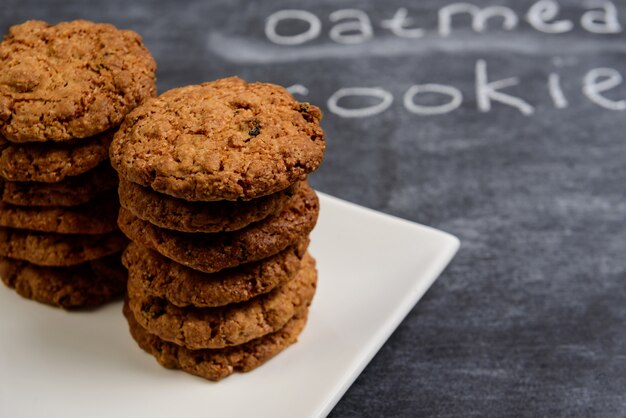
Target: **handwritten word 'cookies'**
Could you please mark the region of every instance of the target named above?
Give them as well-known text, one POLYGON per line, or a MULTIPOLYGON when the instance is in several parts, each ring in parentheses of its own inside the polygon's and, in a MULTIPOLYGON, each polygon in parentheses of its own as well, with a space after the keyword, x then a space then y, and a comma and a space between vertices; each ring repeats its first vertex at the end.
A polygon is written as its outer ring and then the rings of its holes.
MULTIPOLYGON (((455 17, 467 14, 471 19, 471 29, 478 33, 487 32, 490 21, 493 27, 497 25, 504 31, 512 31, 518 28, 523 21, 536 31, 547 34, 559 34, 573 31, 578 24, 584 31, 594 34, 612 34, 621 33, 623 29, 618 17, 618 11, 613 2, 606 0, 592 0, 586 1, 577 21, 561 16, 561 9, 558 0, 539 0, 532 4, 525 14, 520 14, 511 8, 497 5, 484 7, 479 7, 470 3, 454 3, 444 6, 437 11, 437 28, 423 28, 417 23, 420 16, 411 16, 407 8, 398 8, 393 15, 374 23, 368 13, 359 9, 342 9, 331 12, 328 16, 329 25, 328 38, 340 44, 358 44, 366 42, 374 37, 376 29, 387 31, 400 38, 419 39, 433 32, 442 37, 448 37, 453 34, 455 17)), ((323 20, 316 14, 309 11, 291 9, 278 11, 267 17, 265 24, 265 34, 268 40, 278 45, 301 45, 316 39, 323 34, 323 20)))

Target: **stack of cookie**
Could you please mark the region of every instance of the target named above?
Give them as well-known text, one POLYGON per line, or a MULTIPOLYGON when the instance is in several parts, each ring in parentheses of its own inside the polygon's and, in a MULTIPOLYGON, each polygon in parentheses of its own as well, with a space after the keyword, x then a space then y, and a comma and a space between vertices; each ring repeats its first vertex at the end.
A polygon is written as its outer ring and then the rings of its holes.
POLYGON ((319 125, 322 113, 315 106, 296 102, 285 89, 271 84, 247 83, 236 77, 172 90, 132 111, 116 134, 111 149, 111 161, 120 176, 120 228, 132 241, 122 257, 129 272, 127 299, 124 310, 133 338, 165 367, 176 368, 213 380, 218 380, 234 372, 251 370, 294 342, 305 324, 309 305, 315 293, 317 275, 313 258, 307 253, 308 237, 316 222, 319 210, 318 198, 306 181, 306 176, 320 165, 325 147, 324 135, 319 125))
POLYGON ((108 160, 108 153, 113 134, 127 113, 146 99, 155 95, 155 62, 136 33, 117 29, 110 25, 81 21, 67 22, 52 26, 40 21, 30 21, 12 28, 0 44, 0 273, 4 283, 26 298, 65 308, 92 307, 103 303, 124 292, 126 276, 120 261, 120 254, 127 242, 116 226, 119 203, 116 191, 117 177, 108 160))

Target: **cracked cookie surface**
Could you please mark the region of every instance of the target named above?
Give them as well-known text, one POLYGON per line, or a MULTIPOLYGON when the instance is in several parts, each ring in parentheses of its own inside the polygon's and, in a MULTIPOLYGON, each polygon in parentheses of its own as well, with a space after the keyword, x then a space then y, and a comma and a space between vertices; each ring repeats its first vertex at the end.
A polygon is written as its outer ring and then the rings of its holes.
POLYGON ((241 344, 276 331, 281 328, 295 315, 308 307, 315 293, 317 275, 314 258, 307 254, 303 258, 299 271, 292 280, 271 292, 241 303, 214 308, 182 308, 174 306, 165 299, 148 296, 131 281, 128 282, 128 300, 129 306, 137 322, 149 332, 162 339, 190 349, 221 348, 241 344))
POLYGON ((118 29, 112 25, 79 20, 50 25, 42 21, 33 20, 11 27, 0 44, 0 133, 12 142, 28 142, 61 141, 92 136, 119 125, 127 113, 148 98, 156 95, 155 80, 156 63, 136 32, 118 29))
POLYGON ((297 102, 283 87, 265 83, 247 83, 236 76, 203 84, 173 89, 145 103, 130 113, 116 134, 110 149, 111 163, 121 176, 133 182, 172 196, 192 201, 235 200, 248 200, 280 191, 301 180, 320 166, 325 148, 324 134, 320 126, 321 111, 313 105, 297 102))
POLYGON ((121 208, 118 220, 119 227, 130 239, 145 247, 153 249, 168 258, 186 266, 209 273, 255 261, 271 256, 307 237, 315 225, 319 212, 319 201, 314 191, 307 185, 303 185, 289 205, 281 212, 240 230, 213 234, 197 233, 185 233, 159 228, 134 216, 128 210, 121 208))

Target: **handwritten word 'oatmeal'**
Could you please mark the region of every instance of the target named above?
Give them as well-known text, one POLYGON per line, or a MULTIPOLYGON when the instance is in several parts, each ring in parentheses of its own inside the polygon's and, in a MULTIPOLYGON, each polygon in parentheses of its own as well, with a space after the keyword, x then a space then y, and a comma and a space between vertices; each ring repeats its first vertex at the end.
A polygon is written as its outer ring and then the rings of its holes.
MULTIPOLYGON (((557 0, 540 0, 532 4, 523 17, 511 8, 497 5, 482 8, 470 3, 455 3, 444 6, 437 11, 437 27, 433 29, 422 28, 417 22, 420 16, 411 16, 407 8, 398 8, 392 16, 374 23, 367 12, 359 9, 342 9, 331 12, 328 16, 329 25, 328 36, 332 41, 341 44, 361 44, 375 37, 375 30, 384 30, 400 38, 419 39, 432 32, 444 38, 453 35, 455 18, 466 14, 471 20, 471 29, 478 33, 486 32, 491 21, 493 27, 499 23, 501 29, 505 31, 513 31, 521 25, 522 18, 532 29, 545 34, 560 34, 572 31, 578 24, 584 31, 594 34, 618 34, 623 30, 618 17, 618 11, 613 2, 606 0, 590 0, 585 2, 577 22, 560 16, 561 8, 557 0)), ((322 36, 323 26, 322 19, 316 14, 309 11, 291 9, 278 11, 267 17, 265 24, 265 34, 268 40, 279 45, 303 45, 322 36), (298 29, 288 26, 299 23, 298 29)))

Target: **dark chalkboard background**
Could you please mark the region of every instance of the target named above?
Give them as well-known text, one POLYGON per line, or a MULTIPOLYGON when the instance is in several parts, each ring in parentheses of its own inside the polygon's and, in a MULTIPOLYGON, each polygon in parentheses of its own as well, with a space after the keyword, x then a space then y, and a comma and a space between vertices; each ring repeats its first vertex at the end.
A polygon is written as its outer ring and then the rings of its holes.
MULTIPOLYGON (((158 62, 159 90, 236 74, 247 79, 306 86, 310 94, 301 97, 323 107, 329 148, 323 168, 310 179, 319 190, 388 213, 446 230, 460 237, 463 246, 452 264, 415 308, 332 412, 332 417, 429 416, 626 416, 626 112, 603 109, 582 94, 582 78, 592 68, 611 67, 626 76, 626 34, 600 35, 583 30, 578 22, 584 10, 582 0, 560 1, 561 16, 577 23, 572 31, 560 35, 539 33, 522 20, 515 31, 505 33, 495 19, 483 35, 471 30, 468 18, 455 18, 452 36, 444 39, 436 34, 437 12, 448 1, 251 1, 129 2, 119 0, 102 2, 1 0, 0 30, 33 17, 53 22, 83 17, 139 31, 158 62), (281 9, 303 8, 319 16, 323 31, 317 39, 297 47, 273 45, 264 34, 265 18, 281 9), (355 87, 383 87, 395 98, 387 111, 368 118, 342 118, 328 111, 327 100, 338 88, 355 87), (520 85, 504 90, 523 98, 535 107, 535 114, 526 117, 514 108, 496 103, 487 114, 477 111, 473 69, 480 58, 486 61, 490 80, 518 76, 520 85), (455 86, 464 94, 463 106, 443 116, 420 116, 409 113, 403 105, 403 94, 412 84, 437 83, 455 86), (341 8, 359 8, 374 21, 374 38, 361 45, 341 45, 329 39, 329 13, 341 8), (379 21, 391 17, 402 6, 428 32, 423 39, 401 40, 380 27, 379 21), (545 86, 550 72, 559 73, 568 107, 557 110, 545 86)), ((510 6, 522 17, 532 2, 493 0, 473 4, 510 6)), ((626 98, 626 83, 603 94, 613 100, 626 98)), ((357 98, 340 103, 360 107, 377 102, 357 98)), ((620 21, 626 25, 626 4, 617 3, 620 21)), ((421 104, 441 103, 441 97, 423 96, 421 104)))

